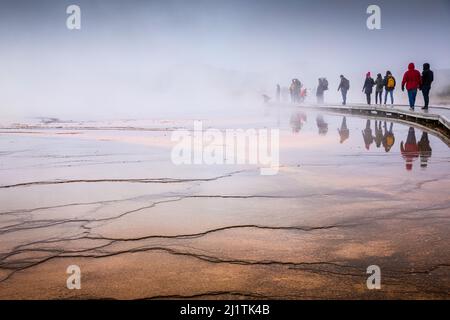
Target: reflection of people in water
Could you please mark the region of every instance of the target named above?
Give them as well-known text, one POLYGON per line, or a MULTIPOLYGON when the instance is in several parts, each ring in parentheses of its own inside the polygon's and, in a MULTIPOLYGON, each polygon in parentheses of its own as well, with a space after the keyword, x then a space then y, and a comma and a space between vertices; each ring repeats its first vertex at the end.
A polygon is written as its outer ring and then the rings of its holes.
POLYGON ((292 130, 294 133, 298 133, 302 128, 304 123, 307 121, 307 117, 305 113, 301 112, 296 112, 298 113, 293 113, 291 116, 290 123, 292 130))
POLYGON ((371 144, 373 143, 374 139, 372 132, 370 121, 369 118, 366 123, 366 127, 364 131, 362 131, 362 133, 365 144, 366 149, 369 150, 371 144))
POLYGON ((379 121, 375 120, 375 139, 376 147, 378 148, 381 146, 383 138, 383 134, 382 125, 381 121, 379 121))
POLYGON ((426 168, 427 166, 428 160, 431 156, 432 155, 432 151, 428 137, 428 133, 427 132, 423 132, 420 140, 418 143, 418 149, 420 157, 420 164, 421 168, 426 168))
POLYGON ((349 138, 349 130, 346 123, 346 117, 344 116, 342 121, 340 129, 338 127, 338 131, 340 136, 340 142, 341 144, 346 140, 349 138))
POLYGON ((401 153, 406 163, 406 170, 412 170, 413 162, 419 155, 419 151, 418 146, 416 142, 415 131, 413 127, 410 127, 408 133, 408 134, 405 145, 403 141, 401 142, 400 147, 401 153))
POLYGON ((395 141, 395 137, 393 133, 393 124, 391 121, 390 127, 388 132, 387 127, 386 120, 384 123, 384 133, 382 141, 383 147, 384 147, 386 152, 389 152, 392 147, 393 146, 395 141))
POLYGON ((328 123, 325 122, 323 117, 322 115, 318 115, 316 119, 316 121, 319 131, 319 135, 326 135, 328 131, 328 123))

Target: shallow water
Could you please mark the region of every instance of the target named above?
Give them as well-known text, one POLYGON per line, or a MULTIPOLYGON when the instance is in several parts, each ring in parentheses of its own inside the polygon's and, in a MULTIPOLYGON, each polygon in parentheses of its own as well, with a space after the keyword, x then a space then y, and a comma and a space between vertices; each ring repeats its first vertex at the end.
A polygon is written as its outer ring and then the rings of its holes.
POLYGON ((447 298, 450 287, 449 259, 450 177, 449 147, 432 133, 403 124, 353 117, 295 109, 266 108, 263 115, 238 119, 204 119, 205 128, 280 128, 280 169, 276 176, 262 176, 255 165, 174 165, 169 155, 174 144, 170 139, 172 128, 193 126, 190 120, 154 123, 115 122, 110 129, 91 122, 87 130, 83 124, 64 124, 57 128, 49 126, 2 129, 0 143, 0 298, 175 298, 179 297, 228 298, 447 298), (66 267, 73 264, 79 265, 82 272, 82 290, 66 289, 66 267), (381 266, 382 290, 368 290, 366 286, 368 265, 381 266))

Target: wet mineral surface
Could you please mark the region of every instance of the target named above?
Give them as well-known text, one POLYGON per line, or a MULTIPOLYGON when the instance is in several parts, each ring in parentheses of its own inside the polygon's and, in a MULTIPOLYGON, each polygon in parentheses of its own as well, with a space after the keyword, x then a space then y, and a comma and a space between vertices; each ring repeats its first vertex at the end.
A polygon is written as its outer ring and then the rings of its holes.
POLYGON ((252 165, 176 165, 171 161, 172 131, 187 124, 160 123, 157 127, 131 130, 133 124, 124 123, 109 129, 97 125, 79 126, 8 127, 0 130, 0 299, 163 299, 167 298, 244 299, 348 299, 448 299, 450 290, 450 194, 450 148, 432 133, 403 124, 355 117, 291 110, 275 117, 230 125, 217 121, 209 127, 280 128, 280 167, 277 175, 261 176, 259 167, 252 165), (66 285, 70 264, 81 268, 81 290, 69 290, 66 285), (372 265, 380 266, 381 274, 381 289, 369 290, 367 268, 372 265))

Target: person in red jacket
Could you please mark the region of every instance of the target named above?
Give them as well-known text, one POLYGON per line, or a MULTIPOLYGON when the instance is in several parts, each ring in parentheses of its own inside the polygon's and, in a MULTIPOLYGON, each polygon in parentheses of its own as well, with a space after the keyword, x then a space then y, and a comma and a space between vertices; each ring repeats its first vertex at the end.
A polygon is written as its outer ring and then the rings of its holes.
POLYGON ((415 159, 419 157, 419 148, 416 142, 415 129, 411 126, 409 129, 407 138, 405 143, 402 141, 400 145, 401 154, 404 159, 405 159, 406 165, 406 170, 410 171, 411 169, 412 171, 413 162, 415 159))
POLYGON ((408 92, 408 96, 409 100, 410 110, 414 110, 415 103, 417 92, 417 91, 421 86, 421 75, 419 71, 415 69, 415 67, 414 63, 410 63, 408 66, 408 71, 406 71, 403 77, 402 86, 402 91, 404 91, 406 84, 406 88, 408 92))

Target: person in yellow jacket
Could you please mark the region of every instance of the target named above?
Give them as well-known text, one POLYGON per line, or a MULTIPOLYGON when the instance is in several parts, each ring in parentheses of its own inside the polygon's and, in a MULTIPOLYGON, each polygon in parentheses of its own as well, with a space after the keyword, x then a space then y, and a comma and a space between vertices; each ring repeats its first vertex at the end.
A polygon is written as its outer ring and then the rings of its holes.
POLYGON ((391 122, 389 130, 387 130, 387 124, 385 120, 384 125, 384 133, 382 142, 383 146, 384 147, 386 152, 389 152, 395 142, 395 137, 393 131, 393 123, 391 122))
POLYGON ((393 93, 395 89, 396 83, 396 81, 391 72, 392 71, 387 71, 383 81, 384 83, 385 90, 384 105, 388 104, 387 103, 387 100, 388 94, 390 95, 391 103, 392 106, 394 104, 394 100, 393 93))

